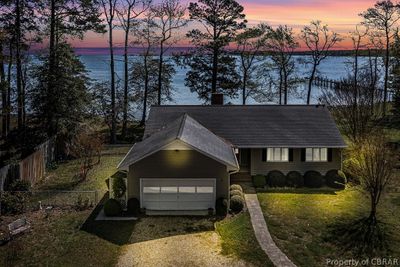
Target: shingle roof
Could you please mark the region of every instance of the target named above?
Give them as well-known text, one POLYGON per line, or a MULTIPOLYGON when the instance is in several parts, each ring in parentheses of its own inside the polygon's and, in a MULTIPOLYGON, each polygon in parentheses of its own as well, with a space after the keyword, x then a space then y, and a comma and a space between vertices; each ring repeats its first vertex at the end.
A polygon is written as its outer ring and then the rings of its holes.
POLYGON ((180 116, 164 127, 159 128, 159 130, 141 142, 135 144, 120 163, 118 166, 119 169, 125 169, 130 165, 162 149, 175 140, 179 140, 201 153, 218 161, 226 165, 231 169, 239 169, 238 165, 232 144, 224 140, 216 135, 186 114, 180 114, 180 116))
POLYGON ((336 148, 347 147, 327 107, 320 105, 225 105, 221 106, 152 106, 146 125, 145 134, 145 138, 155 133, 181 116, 186 113, 215 134, 227 140, 237 147, 257 148, 266 147, 329 147, 336 148))

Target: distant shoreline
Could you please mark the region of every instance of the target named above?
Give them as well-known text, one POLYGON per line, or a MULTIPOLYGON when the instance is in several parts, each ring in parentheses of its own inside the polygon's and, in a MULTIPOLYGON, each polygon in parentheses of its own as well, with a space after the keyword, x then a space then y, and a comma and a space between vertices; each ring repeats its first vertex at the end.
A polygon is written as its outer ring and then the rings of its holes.
MULTIPOLYGON (((80 56, 87 55, 109 55, 109 47, 75 47, 74 50, 76 54, 80 56)), ((186 46, 188 47, 170 47, 165 55, 183 54, 187 53, 197 48, 186 46)), ((328 52, 328 56, 343 56, 348 57, 354 55, 354 50, 333 50, 328 52)), ((130 47, 128 50, 130 55, 140 55, 143 50, 143 47, 130 47)), ((123 55, 124 51, 124 47, 114 47, 114 55, 123 55)), ((293 55, 303 55, 305 56, 310 55, 310 51, 296 51, 293 55)), ((368 56, 368 50, 359 50, 359 56, 368 56)), ((35 49, 30 52, 34 54, 41 51, 41 49, 35 49)), ((376 55, 376 51, 372 51, 371 55, 376 55)))

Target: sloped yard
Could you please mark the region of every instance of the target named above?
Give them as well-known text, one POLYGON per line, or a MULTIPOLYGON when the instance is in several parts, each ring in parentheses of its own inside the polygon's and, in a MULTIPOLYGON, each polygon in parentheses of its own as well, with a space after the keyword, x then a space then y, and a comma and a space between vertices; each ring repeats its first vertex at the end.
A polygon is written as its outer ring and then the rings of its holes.
MULTIPOLYGON (((134 264, 141 266, 158 266, 153 263, 164 263, 171 266, 268 266, 268 259, 259 247, 252 230, 248 214, 243 214, 234 218, 223 220, 213 217, 144 217, 137 221, 94 221, 95 215, 89 209, 81 211, 71 208, 55 208, 47 216, 45 211, 37 211, 11 217, 1 217, 0 222, 2 226, 15 219, 24 216, 30 221, 32 226, 31 231, 18 237, 7 245, 0 247, 0 266, 113 266, 117 264, 124 266, 134 264), (80 229, 85 222, 85 228, 80 229), (89 221, 84 222, 90 216, 89 221), (213 228, 217 225, 217 231, 213 228), (139 257, 142 261, 136 261, 139 257)), ((106 148, 100 164, 95 167, 84 182, 78 182, 74 176, 79 169, 79 163, 74 160, 60 163, 57 168, 50 172, 48 178, 37 186, 35 190, 99 190, 99 197, 106 192, 105 179, 115 172, 117 165, 129 148, 127 147, 106 148)))
MULTIPOLYGON (((368 216, 369 200, 359 191, 355 189, 347 189, 343 191, 328 191, 304 189, 286 191, 282 190, 273 192, 257 193, 268 226, 275 242, 287 256, 299 266, 325 266, 327 259, 365 258, 365 255, 360 256, 355 252, 356 248, 346 236, 337 233, 337 229, 345 227, 350 230, 356 221, 363 217, 368 216)), ((379 210, 378 218, 383 224, 388 247, 386 252, 378 253, 380 257, 390 256, 400 258, 400 221, 398 215, 400 211, 400 193, 391 193, 383 200, 379 210)))

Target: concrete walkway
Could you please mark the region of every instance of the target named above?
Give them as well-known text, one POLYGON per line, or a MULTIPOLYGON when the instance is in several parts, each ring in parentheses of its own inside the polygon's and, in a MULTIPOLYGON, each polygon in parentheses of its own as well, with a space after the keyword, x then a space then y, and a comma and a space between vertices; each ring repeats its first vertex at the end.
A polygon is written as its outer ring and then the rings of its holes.
POLYGON ((246 204, 251 217, 251 220, 255 235, 261 247, 268 256, 275 266, 280 267, 296 267, 296 265, 277 247, 270 234, 263 215, 258 199, 256 194, 245 194, 246 204))

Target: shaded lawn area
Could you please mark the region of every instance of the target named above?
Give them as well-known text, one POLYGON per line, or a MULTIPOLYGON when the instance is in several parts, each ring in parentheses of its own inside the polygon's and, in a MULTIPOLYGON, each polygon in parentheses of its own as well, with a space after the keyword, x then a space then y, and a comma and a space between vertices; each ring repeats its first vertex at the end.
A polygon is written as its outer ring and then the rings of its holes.
POLYGON ((232 255, 238 258, 254 264, 256 266, 274 266, 259 245, 252 228, 249 214, 246 212, 216 223, 216 232, 220 235, 222 242, 222 253, 225 255, 232 255))
POLYGON ((119 254, 119 246, 95 236, 80 230, 80 227, 88 215, 90 211, 77 211, 69 210, 65 211, 59 210, 53 210, 47 219, 43 213, 37 212, 25 215, 31 223, 32 227, 31 231, 20 236, 5 246, 0 247, 0 266, 112 266, 115 264, 119 254))
MULTIPOLYGON (((114 266, 124 247, 133 243, 173 236, 214 231, 216 224, 222 241, 223 255, 234 256, 250 262, 257 266, 271 266, 266 255, 259 247, 252 230, 248 214, 239 215, 236 219, 227 219, 220 221, 222 218, 210 217, 143 217, 136 221, 95 221, 95 218, 102 206, 97 206, 95 210, 77 211, 73 209, 62 210, 57 208, 51 211, 48 219, 43 212, 33 212, 9 218, 0 218, 0 222, 5 224, 25 215, 32 226, 31 231, 20 236, 5 246, 0 247, 0 266, 114 266)), ((92 169, 86 181, 78 184, 73 178, 79 167, 79 163, 75 160, 60 163, 56 169, 49 172, 48 178, 36 186, 35 190, 98 190, 102 192, 106 191, 105 180, 116 171, 116 166, 130 147, 107 147, 103 152, 101 163, 92 169)))
POLYGON ((117 171, 116 167, 123 157, 129 150, 131 146, 127 146, 105 147, 102 153, 100 164, 96 165, 89 173, 85 181, 80 182, 76 175, 80 169, 80 165, 78 160, 72 160, 60 163, 54 170, 49 171, 45 179, 34 188, 37 190, 98 190, 104 192, 107 190, 105 180, 117 171))
MULTIPOLYGON (((18 237, 6 246, 0 247, 0 266, 4 266, 3 262, 10 258, 14 259, 8 265, 16 266, 112 266, 116 263, 120 249, 120 245, 79 229, 91 212, 90 210, 78 211, 71 209, 64 210, 54 209, 46 219, 44 212, 33 212, 6 218, 0 218, 0 224, 5 224, 20 217, 26 217, 32 226, 31 231, 18 237)), ((78 183, 74 176, 79 170, 79 164, 77 160, 73 160, 59 163, 56 169, 48 172, 48 177, 39 184, 35 186, 34 190, 98 190, 104 193, 106 188, 105 180, 116 171, 116 166, 124 155, 124 151, 128 151, 130 146, 123 147, 106 147, 100 163, 91 170, 86 181, 78 183)), ((126 228, 132 229, 132 225, 125 225, 125 229, 118 226, 120 230, 114 238, 118 239, 122 237, 117 235, 126 233, 126 228)), ((112 232, 116 225, 108 225, 107 230, 112 232)), ((75 198, 75 195, 70 195, 75 198)))
MULTIPOLYGON (((353 188, 342 191, 331 192, 308 189, 299 189, 286 192, 270 192, 258 193, 259 200, 272 236, 279 247, 299 266, 325 266, 328 258, 332 259, 365 258, 358 255, 354 248, 348 248, 348 242, 342 241, 343 237, 338 235, 334 230, 337 225, 350 225, 354 222, 369 215, 369 199, 359 191, 353 188)), ((380 257, 389 256, 400 257, 400 222, 399 218, 400 208, 400 193, 390 193, 383 199, 378 211, 378 219, 384 224, 388 249, 379 255, 380 257)))

